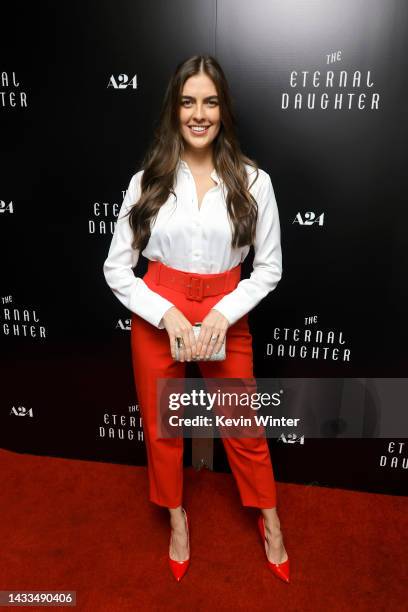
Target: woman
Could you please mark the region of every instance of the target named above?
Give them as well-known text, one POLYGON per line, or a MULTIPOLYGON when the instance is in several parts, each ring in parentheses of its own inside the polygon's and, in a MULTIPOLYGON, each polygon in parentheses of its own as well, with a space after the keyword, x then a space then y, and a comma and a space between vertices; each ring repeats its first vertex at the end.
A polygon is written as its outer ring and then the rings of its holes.
MULTIPOLYGON (((218 62, 212 56, 194 56, 180 64, 169 82, 154 140, 143 162, 143 169, 133 175, 120 211, 104 270, 106 281, 120 301, 132 312, 131 341, 134 375, 147 449, 150 501, 169 509, 171 532, 169 550, 169 566, 178 581, 186 573, 190 559, 188 515, 182 505, 183 467, 183 438, 158 439, 156 435, 156 382, 158 378, 184 378, 186 361, 197 360, 204 378, 249 378, 253 376, 252 339, 248 325, 248 314, 279 282, 282 272, 279 216, 270 176, 242 153, 235 132, 235 122, 227 80, 218 62), (255 251, 254 269, 249 279, 240 280, 241 265, 252 243, 255 251), (141 252, 150 262, 143 280, 132 273, 141 252), (227 352, 225 361, 208 359, 220 350, 225 339, 227 352), (202 322, 200 335, 195 339, 193 324, 202 322), (181 351, 176 361, 176 340, 181 351)), ((248 439, 222 438, 231 468, 237 483, 243 505, 261 508, 258 523, 269 567, 277 576, 289 583, 289 560, 283 542, 276 506, 275 482, 267 442, 263 437, 248 439)))

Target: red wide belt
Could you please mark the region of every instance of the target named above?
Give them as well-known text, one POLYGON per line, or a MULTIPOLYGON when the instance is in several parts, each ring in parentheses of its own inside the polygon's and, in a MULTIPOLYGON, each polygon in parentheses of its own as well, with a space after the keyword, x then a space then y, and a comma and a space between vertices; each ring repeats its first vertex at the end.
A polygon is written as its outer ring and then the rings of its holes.
POLYGON ((237 285, 240 280, 241 272, 241 264, 225 272, 212 275, 200 274, 181 271, 167 266, 160 262, 149 260, 148 267, 148 273, 153 272, 156 283, 177 291, 185 293, 187 299, 200 301, 207 296, 211 296, 232 291, 237 285))

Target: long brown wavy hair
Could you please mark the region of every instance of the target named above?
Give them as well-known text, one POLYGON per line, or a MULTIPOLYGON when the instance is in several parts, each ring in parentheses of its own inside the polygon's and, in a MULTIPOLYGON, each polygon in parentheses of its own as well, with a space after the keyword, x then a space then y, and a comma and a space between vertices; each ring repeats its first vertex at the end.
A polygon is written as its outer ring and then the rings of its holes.
POLYGON ((143 173, 141 183, 141 194, 139 200, 133 204, 129 212, 129 222, 134 234, 132 248, 143 250, 149 241, 151 230, 151 223, 171 193, 177 198, 173 189, 176 167, 184 151, 184 141, 180 131, 180 108, 184 83, 191 76, 203 73, 209 76, 215 84, 220 103, 220 130, 212 143, 213 149, 213 162, 215 170, 225 183, 227 211, 232 225, 232 247, 241 247, 253 244, 258 213, 258 207, 255 199, 249 191, 247 171, 244 164, 248 164, 256 170, 255 182, 258 176, 258 165, 256 161, 249 158, 242 153, 236 134, 236 121, 228 85, 224 72, 215 58, 208 55, 196 55, 179 64, 170 80, 166 90, 158 123, 154 131, 154 137, 142 162, 143 173))

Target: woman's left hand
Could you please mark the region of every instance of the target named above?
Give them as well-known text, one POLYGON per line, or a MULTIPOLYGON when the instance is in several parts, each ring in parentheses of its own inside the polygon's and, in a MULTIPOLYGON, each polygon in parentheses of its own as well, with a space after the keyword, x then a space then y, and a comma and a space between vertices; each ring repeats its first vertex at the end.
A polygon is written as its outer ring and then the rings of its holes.
POLYGON ((228 329, 230 325, 228 319, 217 310, 211 309, 202 322, 200 333, 197 339, 197 359, 209 358, 213 353, 217 353, 220 349, 222 345, 228 329), (210 339, 215 336, 218 336, 216 343, 210 339))

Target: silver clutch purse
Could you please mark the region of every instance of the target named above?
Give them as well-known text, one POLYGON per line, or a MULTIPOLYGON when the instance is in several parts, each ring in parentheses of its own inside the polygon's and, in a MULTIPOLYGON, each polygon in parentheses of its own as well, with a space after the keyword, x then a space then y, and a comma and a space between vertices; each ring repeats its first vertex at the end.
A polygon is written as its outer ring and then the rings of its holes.
MULTIPOLYGON (((217 353, 213 352, 210 358, 201 360, 204 361, 217 361, 226 359, 226 341, 224 336, 224 340, 220 349, 217 353)), ((201 327, 201 323, 197 323, 193 325, 193 331, 196 339, 198 338, 200 331, 201 327)), ((175 348, 176 353, 175 360, 179 362, 179 347, 176 339, 176 350, 175 348)), ((192 361, 200 361, 201 359, 196 359, 192 358, 192 361)))

